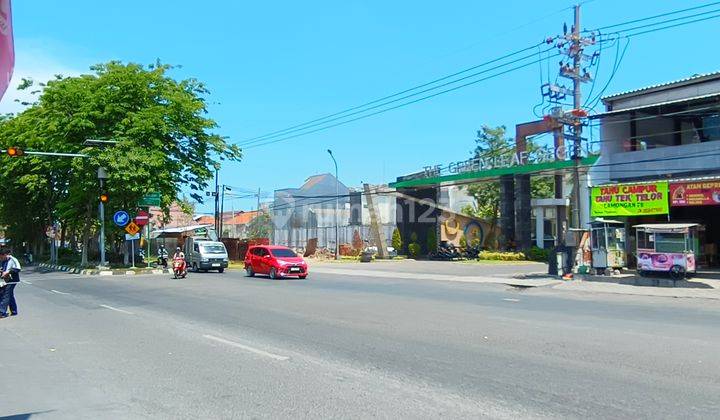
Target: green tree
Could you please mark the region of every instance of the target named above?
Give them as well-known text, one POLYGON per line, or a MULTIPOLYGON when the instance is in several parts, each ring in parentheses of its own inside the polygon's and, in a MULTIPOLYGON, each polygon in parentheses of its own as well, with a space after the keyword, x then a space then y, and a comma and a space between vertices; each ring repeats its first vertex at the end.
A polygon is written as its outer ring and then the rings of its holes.
MULTIPOLYGON (((91 67, 91 73, 75 77, 59 76, 43 85, 39 99, 23 112, 0 120, 0 147, 17 146, 30 150, 86 154, 87 158, 66 159, 29 156, 7 160, 0 168, 0 177, 4 178, 5 195, 26 200, 22 207, 6 202, 0 203, 0 224, 8 226, 9 237, 16 242, 41 243, 44 227, 61 220, 81 238, 83 252, 82 263, 87 265, 89 240, 98 229, 97 216, 99 187, 97 177, 98 166, 106 168, 108 175, 106 190, 110 196, 105 215, 121 209, 133 212, 138 209, 137 201, 149 192, 161 193, 161 205, 167 215, 182 186, 192 189, 191 197, 202 203, 203 197, 197 193, 205 187, 222 160, 240 160, 241 153, 238 147, 227 143, 224 138, 214 132, 218 125, 207 116, 206 97, 209 93, 204 84, 194 79, 177 81, 170 76, 173 66, 159 64, 148 66, 110 62, 91 67), (88 139, 116 140, 115 147, 93 148, 82 145, 88 139), (19 211, 32 217, 16 218, 19 211)), ((110 242, 122 243, 121 231, 112 227, 108 217, 106 231, 110 242)), ((24 80, 20 88, 31 89, 32 83, 24 80)))
MULTIPOLYGON (((471 184, 466 187, 468 194, 474 198, 474 203, 464 206, 461 211, 468 216, 484 219, 490 223, 490 229, 486 243, 492 247, 497 246, 497 239, 494 234, 497 227, 500 214, 500 194, 499 181, 471 184)), ((472 153, 476 157, 500 157, 514 154, 515 140, 507 136, 506 126, 493 127, 483 126, 479 132, 475 141, 476 145, 472 153)), ((549 198, 554 196, 554 185, 552 177, 531 177, 531 193, 533 198, 549 198)), ((541 146, 528 139, 527 148, 531 155, 541 146)))
POLYGON ((272 227, 272 223, 271 218, 269 214, 263 211, 262 211, 248 223, 247 232, 247 238, 268 238, 271 232, 272 227))
POLYGON ((403 244, 400 232, 398 228, 397 227, 393 230, 392 239, 392 246, 398 253, 402 252, 402 248, 403 244))

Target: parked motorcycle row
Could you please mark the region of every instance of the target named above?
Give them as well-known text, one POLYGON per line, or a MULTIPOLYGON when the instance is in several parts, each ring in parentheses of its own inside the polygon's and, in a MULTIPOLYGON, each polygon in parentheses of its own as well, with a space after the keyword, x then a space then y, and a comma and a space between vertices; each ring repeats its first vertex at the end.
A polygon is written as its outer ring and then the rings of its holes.
POLYGON ((482 249, 479 245, 475 246, 468 246, 464 249, 460 249, 451 243, 442 243, 436 252, 432 252, 427 256, 432 260, 444 260, 448 261, 466 259, 477 259, 482 249))

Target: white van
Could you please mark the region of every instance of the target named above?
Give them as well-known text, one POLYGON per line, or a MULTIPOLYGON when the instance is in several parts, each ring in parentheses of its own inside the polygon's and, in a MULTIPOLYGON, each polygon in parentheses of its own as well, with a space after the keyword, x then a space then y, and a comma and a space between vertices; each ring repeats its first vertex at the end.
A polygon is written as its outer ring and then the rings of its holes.
POLYGON ((212 241, 206 238, 198 237, 189 237, 185 242, 185 249, 184 251, 188 268, 195 272, 199 271, 218 270, 221 274, 228 266, 228 254, 224 244, 222 242, 212 241))

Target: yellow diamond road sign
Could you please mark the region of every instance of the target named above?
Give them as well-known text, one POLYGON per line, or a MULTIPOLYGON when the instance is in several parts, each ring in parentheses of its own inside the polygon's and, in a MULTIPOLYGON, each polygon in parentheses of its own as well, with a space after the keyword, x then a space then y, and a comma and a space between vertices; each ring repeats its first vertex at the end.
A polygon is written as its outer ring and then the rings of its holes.
POLYGON ((138 233, 141 229, 140 226, 139 226, 133 221, 134 222, 130 222, 125 228, 125 229, 130 235, 134 235, 138 233))

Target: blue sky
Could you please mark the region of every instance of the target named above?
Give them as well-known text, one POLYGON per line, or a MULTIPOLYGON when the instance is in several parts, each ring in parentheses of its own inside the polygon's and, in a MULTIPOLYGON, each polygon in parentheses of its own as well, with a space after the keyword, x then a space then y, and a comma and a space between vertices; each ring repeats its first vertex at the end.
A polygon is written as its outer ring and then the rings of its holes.
MULTIPOLYGON (((55 73, 79 74, 95 63, 114 59, 144 63, 161 61, 184 66, 173 74, 178 78, 194 77, 205 81, 212 92, 210 114, 220 125, 218 132, 235 143, 348 108, 477 64, 537 42, 562 30, 562 23, 572 21, 571 1, 453 1, 375 1, 251 2, 218 0, 203 2, 185 0, 104 2, 85 0, 62 2, 48 0, 13 1, 17 57, 16 82, 24 75, 45 80, 55 73)), ((331 148, 338 160, 341 180, 348 186, 359 186, 361 182, 385 183, 427 165, 465 159, 472 148, 475 132, 482 124, 509 126, 534 119, 533 106, 539 102, 540 71, 537 65, 445 95, 354 123, 264 147, 248 149, 242 162, 225 165, 221 172, 221 183, 270 193, 274 189, 299 186, 308 176, 334 170, 326 149, 331 148)), ((712 44, 720 35, 717 19, 635 38, 606 93, 667 81, 720 69, 712 44)), ((591 28, 707 3, 702 1, 639 1, 593 0, 583 5, 583 28, 591 28)), ((604 85, 615 52, 605 51, 599 76, 604 85)), ((237 199, 230 204, 236 209, 253 207, 255 199, 237 199)), ((15 93, 8 93, 0 105, 2 111, 12 110, 15 93)), ((552 59, 551 71, 557 71, 556 59, 552 59)), ((198 209, 211 210, 212 203, 198 209)))

